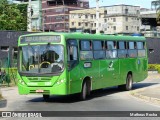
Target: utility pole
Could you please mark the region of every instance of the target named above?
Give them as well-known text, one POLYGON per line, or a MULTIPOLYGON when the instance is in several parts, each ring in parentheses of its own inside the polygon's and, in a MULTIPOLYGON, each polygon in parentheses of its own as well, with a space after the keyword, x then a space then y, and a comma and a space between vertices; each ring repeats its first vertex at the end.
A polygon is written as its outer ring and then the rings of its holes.
POLYGON ((96 33, 99 33, 99 0, 96 0, 96 33))
POLYGON ((31 32, 32 30, 31 25, 32 27, 31 21, 32 23, 31 18, 31 0, 29 0, 28 3, 28 31, 31 32))

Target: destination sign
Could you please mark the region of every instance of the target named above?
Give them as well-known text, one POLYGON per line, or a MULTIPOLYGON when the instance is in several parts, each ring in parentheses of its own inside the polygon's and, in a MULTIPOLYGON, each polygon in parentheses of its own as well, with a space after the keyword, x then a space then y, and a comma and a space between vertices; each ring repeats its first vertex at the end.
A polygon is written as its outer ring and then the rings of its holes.
POLYGON ((49 35, 51 36, 43 35, 44 36, 40 35, 42 36, 29 36, 21 37, 21 44, 32 43, 50 43, 48 42, 53 43, 60 43, 61 41, 61 37, 58 35, 51 35, 53 36, 49 35))

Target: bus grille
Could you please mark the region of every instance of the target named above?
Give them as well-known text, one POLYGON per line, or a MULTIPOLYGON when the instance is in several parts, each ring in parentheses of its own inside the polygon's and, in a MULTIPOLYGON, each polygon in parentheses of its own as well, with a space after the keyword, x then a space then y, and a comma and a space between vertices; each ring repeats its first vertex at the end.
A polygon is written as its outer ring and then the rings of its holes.
MULTIPOLYGON (((41 93, 39 94, 50 94, 50 91, 49 90, 45 90, 41 93)), ((30 93, 37 93, 36 90, 30 90, 30 93)))
POLYGON ((52 79, 48 77, 29 77, 28 80, 32 82, 41 82, 50 81, 52 79))

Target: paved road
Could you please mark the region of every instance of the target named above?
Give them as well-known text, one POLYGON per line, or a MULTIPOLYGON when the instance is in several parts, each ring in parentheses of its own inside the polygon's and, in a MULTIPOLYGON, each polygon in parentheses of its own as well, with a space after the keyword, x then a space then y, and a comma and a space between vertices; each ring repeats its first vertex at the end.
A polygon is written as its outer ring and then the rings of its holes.
MULTIPOLYGON (((7 106, 6 108, 2 108, 1 110, 14 111, 160 111, 160 106, 151 104, 152 103, 145 102, 130 95, 129 92, 119 91, 116 87, 110 88, 105 89, 100 91, 96 91, 92 92, 91 96, 88 100, 84 101, 79 101, 75 95, 69 96, 52 96, 48 103, 43 100, 41 95, 18 95, 17 89, 18 88, 14 87, 12 88, 3 88, 2 91, 3 96, 7 99, 7 106)), ((134 84, 133 89, 135 89, 152 86, 153 85, 160 84, 160 82, 159 77, 157 77, 150 75, 150 77, 144 81, 143 82, 134 84)), ((61 119, 59 118, 54 118, 57 119, 61 119)), ((69 119, 71 118, 66 118, 69 119)), ((78 119, 80 118, 75 118, 78 119)))

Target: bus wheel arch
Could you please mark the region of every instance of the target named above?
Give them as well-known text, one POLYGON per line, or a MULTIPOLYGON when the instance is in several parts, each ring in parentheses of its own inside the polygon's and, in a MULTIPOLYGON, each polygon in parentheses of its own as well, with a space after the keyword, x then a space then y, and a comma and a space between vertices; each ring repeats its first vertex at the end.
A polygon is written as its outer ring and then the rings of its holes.
POLYGON ((81 100, 85 100, 88 95, 90 95, 91 87, 91 78, 87 76, 87 77, 84 78, 82 83, 81 88, 80 98, 81 100))

